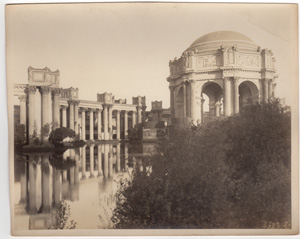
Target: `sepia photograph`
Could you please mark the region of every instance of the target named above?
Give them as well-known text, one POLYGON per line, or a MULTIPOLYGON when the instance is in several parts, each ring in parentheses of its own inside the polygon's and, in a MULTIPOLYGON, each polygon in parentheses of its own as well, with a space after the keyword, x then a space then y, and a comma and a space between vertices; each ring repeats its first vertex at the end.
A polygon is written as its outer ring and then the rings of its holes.
POLYGON ((12 236, 126 236, 297 235, 299 231, 299 110, 298 5, 290 3, 241 3, 119 2, 115 3, 85 3, 7 4, 5 8, 6 70, 9 152, 10 223, 12 236))

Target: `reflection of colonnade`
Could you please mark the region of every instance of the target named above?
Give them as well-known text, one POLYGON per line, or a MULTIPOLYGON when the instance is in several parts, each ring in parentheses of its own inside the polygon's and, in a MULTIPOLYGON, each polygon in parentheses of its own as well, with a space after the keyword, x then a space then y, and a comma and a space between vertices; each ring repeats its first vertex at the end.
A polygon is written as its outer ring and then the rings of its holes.
POLYGON ((67 200, 74 201, 79 199, 79 182, 86 179, 103 176, 105 178, 112 178, 115 173, 127 171, 128 165, 128 144, 122 145, 119 143, 115 145, 111 144, 93 145, 85 146, 79 149, 68 149, 62 156, 55 156, 48 154, 31 154, 27 156, 28 160, 24 161, 24 165, 20 177, 21 192, 20 195, 20 204, 26 204, 27 213, 33 214, 40 212, 48 212, 59 205, 62 200, 67 200))
MULTIPOLYGON (((117 174, 133 170, 135 165, 138 166, 140 171, 145 171, 149 169, 143 165, 142 155, 151 154, 157 147, 153 144, 145 144, 138 148, 129 148, 129 143, 107 143, 105 144, 92 144, 76 149, 69 149, 60 155, 43 154, 33 153, 23 157, 22 160, 16 160, 16 166, 18 169, 16 175, 16 183, 20 178, 20 200, 18 205, 15 205, 15 216, 18 217, 21 209, 24 216, 24 212, 29 215, 29 229, 48 229, 53 227, 56 223, 58 211, 62 210, 62 201, 65 200, 66 205, 70 205, 72 215, 72 207, 79 203, 73 204, 69 202, 77 201, 82 197, 79 190, 81 187, 81 193, 90 185, 100 184, 98 193, 108 192, 110 199, 113 195, 112 191, 112 182, 120 176, 115 177, 117 174)), ((81 203, 85 200, 83 196, 81 203)))
POLYGON ((142 123, 145 119, 146 102, 145 97, 138 96, 132 98, 132 104, 127 104, 127 101, 123 99, 115 100, 115 97, 110 93, 97 94, 97 101, 89 101, 79 99, 79 90, 72 87, 67 89, 59 88, 60 75, 59 71, 51 71, 47 68, 41 69, 35 69, 29 66, 28 71, 28 84, 18 84, 14 85, 14 91, 15 95, 19 96, 20 104, 20 124, 25 124, 28 137, 29 143, 33 143, 37 138, 45 143, 48 141, 49 133, 59 127, 67 127, 73 130, 79 135, 82 140, 97 140, 128 139, 128 129, 135 127, 136 123, 142 123))
POLYGON ((208 116, 218 117, 222 115, 227 116, 239 113, 240 108, 247 104, 262 102, 267 103, 274 95, 277 75, 274 67, 275 59, 271 50, 266 49, 262 49, 246 36, 236 32, 220 31, 207 34, 199 38, 185 51, 179 59, 176 58, 169 63, 170 69, 169 83, 171 108, 171 117, 173 121, 179 123, 183 121, 203 122, 205 103, 208 110, 208 116), (206 95, 207 102, 206 103, 203 95, 206 95))

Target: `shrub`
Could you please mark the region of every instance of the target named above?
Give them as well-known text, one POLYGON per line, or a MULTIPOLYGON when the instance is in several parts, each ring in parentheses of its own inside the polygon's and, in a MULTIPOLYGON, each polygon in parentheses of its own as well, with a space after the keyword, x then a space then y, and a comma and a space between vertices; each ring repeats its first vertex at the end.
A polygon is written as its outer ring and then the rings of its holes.
POLYGON ((23 124, 17 124, 15 125, 14 134, 14 141, 15 145, 21 145, 26 143, 26 136, 25 125, 23 124))
POLYGON ((75 136, 75 132, 71 129, 64 127, 60 127, 62 128, 58 128, 51 132, 49 139, 49 142, 55 145, 58 145, 62 143, 63 139, 65 139, 67 137, 74 138, 75 136))
POLYGON ((117 195, 117 205, 112 219, 116 228, 264 228, 268 225, 290 225, 291 217, 291 174, 290 155, 291 136, 290 119, 288 115, 280 113, 278 102, 270 104, 248 106, 242 110, 240 114, 221 121, 215 121, 193 129, 186 126, 174 127, 171 140, 165 145, 165 149, 159 154, 143 160, 144 171, 136 169, 131 180, 123 181, 120 190, 117 195))

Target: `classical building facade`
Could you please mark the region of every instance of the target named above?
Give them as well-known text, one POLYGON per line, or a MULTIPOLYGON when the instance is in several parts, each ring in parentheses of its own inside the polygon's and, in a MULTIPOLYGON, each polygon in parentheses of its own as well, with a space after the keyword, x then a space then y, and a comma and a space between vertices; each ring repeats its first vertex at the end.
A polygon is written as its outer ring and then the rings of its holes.
POLYGON ((174 123, 191 122, 198 125, 204 121, 203 105, 205 101, 203 95, 204 94, 208 96, 209 115, 210 117, 228 116, 239 113, 240 108, 247 103, 268 102, 269 98, 274 96, 277 75, 274 67, 275 59, 271 50, 263 49, 246 36, 237 32, 225 31, 219 31, 204 35, 193 42, 189 48, 185 50, 179 59, 175 58, 169 62, 170 72, 170 76, 166 79, 169 83, 171 108, 171 118, 174 123))
POLYGON ((159 124, 166 122, 166 124, 170 124, 170 109, 163 108, 163 102, 161 101, 152 101, 151 104, 151 109, 150 111, 146 111, 146 124, 143 126, 146 128, 156 128, 158 123, 159 124))
POLYGON ((84 100, 79 98, 79 89, 73 87, 65 89, 60 88, 60 71, 51 71, 49 68, 39 69, 28 67, 28 84, 14 84, 14 95, 19 97, 20 103, 20 124, 25 124, 29 143, 32 143, 37 138, 44 142, 48 142, 48 137, 43 132, 45 126, 49 128, 50 132, 59 127, 67 127, 73 130, 79 135, 82 140, 110 140, 115 139, 119 140, 128 138, 128 129, 135 126, 138 123, 142 123, 145 118, 146 102, 146 98, 139 96, 132 98, 132 104, 128 104, 126 99, 116 99, 112 93, 107 93, 97 94, 97 101, 84 100))

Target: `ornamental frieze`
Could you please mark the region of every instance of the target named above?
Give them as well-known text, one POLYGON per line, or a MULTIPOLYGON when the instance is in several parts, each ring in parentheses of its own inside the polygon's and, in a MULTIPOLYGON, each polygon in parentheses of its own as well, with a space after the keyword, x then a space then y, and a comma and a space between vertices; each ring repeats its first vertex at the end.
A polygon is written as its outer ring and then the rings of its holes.
POLYGON ((213 55, 210 55, 206 56, 201 56, 197 57, 196 66, 197 68, 201 68, 212 67, 217 66, 217 56, 213 55))
POLYGON ((238 64, 243 66, 258 67, 259 67, 259 56, 242 55, 239 55, 238 60, 238 64))

